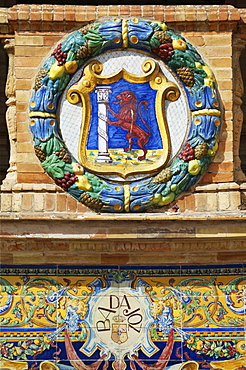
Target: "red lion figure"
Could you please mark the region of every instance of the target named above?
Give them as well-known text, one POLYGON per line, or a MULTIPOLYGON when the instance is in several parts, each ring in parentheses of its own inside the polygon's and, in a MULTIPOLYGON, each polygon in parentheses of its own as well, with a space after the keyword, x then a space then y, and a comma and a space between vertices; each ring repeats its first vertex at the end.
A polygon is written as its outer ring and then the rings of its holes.
POLYGON ((139 109, 142 104, 147 108, 149 103, 145 100, 142 100, 137 106, 137 99, 135 94, 131 90, 126 90, 117 95, 116 97, 118 101, 114 104, 120 104, 120 109, 118 113, 114 112, 108 105, 107 107, 108 111, 112 113, 113 116, 117 118, 117 121, 113 122, 107 119, 107 123, 111 125, 116 125, 122 128, 127 131, 126 138, 130 145, 126 148, 124 148, 124 151, 131 151, 132 147, 133 138, 137 138, 137 143, 139 148, 143 150, 143 155, 138 157, 138 160, 142 160, 146 158, 147 150, 145 146, 148 142, 149 138, 151 134, 151 131, 148 125, 144 120, 139 109), (139 127, 136 122, 138 112, 141 118, 141 119, 149 131, 147 132, 140 127, 139 127))

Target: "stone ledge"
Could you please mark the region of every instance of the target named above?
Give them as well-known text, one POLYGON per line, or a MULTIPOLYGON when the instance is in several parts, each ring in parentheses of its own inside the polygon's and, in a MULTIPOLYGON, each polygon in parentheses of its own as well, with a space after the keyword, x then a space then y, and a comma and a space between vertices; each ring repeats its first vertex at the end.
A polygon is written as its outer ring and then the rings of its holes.
POLYGON ((112 259, 123 253, 128 255, 129 263, 133 263, 137 253, 138 261, 148 265, 152 263, 162 263, 166 260, 179 263, 185 258, 188 264, 191 250, 196 260, 214 262, 228 258, 239 260, 241 254, 242 261, 246 259, 245 245, 246 235, 246 213, 243 218, 237 218, 214 220, 180 219, 182 218, 172 219, 149 219, 143 220, 126 219, 116 220, 112 218, 85 219, 75 221, 68 219, 61 220, 55 219, 17 219, 1 220, 0 258, 11 257, 15 255, 17 263, 23 263, 26 257, 26 263, 29 263, 29 257, 24 253, 29 252, 33 255, 32 259, 39 258, 40 252, 45 259, 40 263, 67 263, 70 254, 74 262, 76 254, 79 262, 81 256, 87 256, 87 264, 92 260, 96 263, 112 263, 112 259), (152 259, 148 260, 148 254, 152 259), (138 251, 142 252, 141 257, 138 251), (104 256, 108 253, 107 258, 104 256))
POLYGON ((195 191, 198 192, 216 192, 232 190, 238 190, 240 189, 240 185, 234 182, 229 182, 231 183, 222 183, 206 184, 202 185, 198 184, 195 188, 195 191))
MULTIPOLYGON (((110 213, 98 213, 88 210, 88 212, 79 214, 80 213, 52 212, 1 212, 0 217, 0 222, 9 221, 37 221, 35 222, 44 221, 57 221, 61 222, 74 221, 82 222, 89 221, 98 221, 102 222, 117 221, 147 221, 145 222, 160 221, 202 221, 235 221, 246 220, 246 210, 239 211, 215 212, 188 212, 184 213, 178 212, 148 213, 135 214, 131 213, 116 214, 110 213)), ((245 226, 245 233, 246 231, 246 224, 245 226)))

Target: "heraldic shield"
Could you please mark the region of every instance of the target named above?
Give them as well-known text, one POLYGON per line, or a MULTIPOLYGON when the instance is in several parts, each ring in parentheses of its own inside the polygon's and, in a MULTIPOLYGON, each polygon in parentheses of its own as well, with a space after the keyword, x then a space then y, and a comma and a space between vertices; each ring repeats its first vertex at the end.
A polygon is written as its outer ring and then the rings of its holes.
POLYGON ((122 68, 116 73, 102 76, 103 66, 99 60, 92 60, 84 69, 82 78, 75 84, 70 87, 67 93, 67 100, 73 104, 82 103, 82 118, 79 151, 79 160, 84 168, 99 175, 116 175, 125 180, 129 176, 154 172, 163 168, 169 160, 171 150, 170 137, 165 114, 165 100, 175 101, 180 97, 180 92, 176 84, 167 80, 160 68, 158 63, 153 60, 145 60, 142 65, 142 75, 134 75, 122 68))
POLYGON ((118 324, 112 324, 112 333, 111 337, 114 342, 120 344, 126 342, 128 338, 127 326, 126 324, 118 323, 120 324, 116 323, 118 324))

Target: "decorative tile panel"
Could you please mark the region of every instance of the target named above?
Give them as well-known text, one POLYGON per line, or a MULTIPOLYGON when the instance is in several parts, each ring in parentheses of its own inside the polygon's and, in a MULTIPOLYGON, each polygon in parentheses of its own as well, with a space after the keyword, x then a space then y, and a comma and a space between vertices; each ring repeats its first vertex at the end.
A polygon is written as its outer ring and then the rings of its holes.
POLYGON ((232 370, 241 369, 246 366, 245 353, 245 273, 243 265, 218 267, 208 266, 192 266, 141 268, 112 266, 103 268, 55 267, 6 266, 2 268, 0 299, 0 319, 1 329, 0 348, 2 369, 81 370, 112 369, 116 370, 181 369, 225 369, 232 370))

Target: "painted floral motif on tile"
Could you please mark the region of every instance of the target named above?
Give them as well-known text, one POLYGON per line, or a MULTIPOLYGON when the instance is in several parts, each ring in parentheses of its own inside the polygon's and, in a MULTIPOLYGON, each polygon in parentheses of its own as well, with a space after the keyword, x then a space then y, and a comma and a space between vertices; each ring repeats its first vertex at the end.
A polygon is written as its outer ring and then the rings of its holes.
POLYGON ((0 347, 1 369, 58 370, 125 370, 203 369, 222 370, 241 370, 246 366, 245 345, 245 296, 246 278, 243 266, 206 267, 128 268, 112 267, 108 268, 34 267, 6 267, 2 268, 0 295, 0 347))

